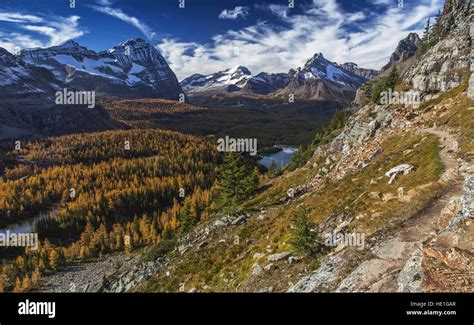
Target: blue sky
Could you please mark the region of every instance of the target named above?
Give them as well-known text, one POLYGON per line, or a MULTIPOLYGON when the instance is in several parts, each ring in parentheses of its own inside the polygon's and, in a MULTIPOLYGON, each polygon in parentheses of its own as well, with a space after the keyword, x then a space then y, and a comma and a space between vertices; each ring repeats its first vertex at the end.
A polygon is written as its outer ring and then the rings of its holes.
POLYGON ((142 37, 159 49, 180 79, 195 73, 211 73, 238 65, 245 65, 255 74, 262 71, 275 72, 286 72, 301 65, 315 53, 322 52, 326 58, 341 63, 352 61, 362 66, 377 69, 384 65, 398 42, 410 32, 420 32, 427 18, 432 17, 442 8, 443 0, 294 0, 294 8, 289 8, 287 0, 185 0, 184 8, 179 7, 179 0, 75 0, 75 8, 70 8, 70 0, 38 0, 34 1, 0 0, 0 46, 12 52, 26 48, 58 45, 69 39, 74 39, 82 45, 94 50, 104 50, 131 38, 142 37))

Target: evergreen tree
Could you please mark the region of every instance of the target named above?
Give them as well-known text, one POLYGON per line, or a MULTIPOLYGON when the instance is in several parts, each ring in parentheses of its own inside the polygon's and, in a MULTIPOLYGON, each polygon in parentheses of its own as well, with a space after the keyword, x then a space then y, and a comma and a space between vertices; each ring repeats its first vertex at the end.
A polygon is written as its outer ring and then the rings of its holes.
POLYGON ((373 85, 371 93, 371 98, 372 102, 379 104, 382 95, 382 92, 388 91, 388 89, 392 89, 392 91, 398 82, 399 76, 399 74, 397 69, 394 65, 391 70, 389 75, 386 77, 381 78, 375 85, 373 85))
POLYGON ((306 255, 311 255, 315 253, 321 244, 321 240, 319 236, 316 232, 312 231, 316 225, 311 221, 309 217, 309 213, 305 206, 301 206, 294 214, 292 218, 292 224, 290 244, 295 248, 297 252, 306 255))
POLYGON ((426 22, 422 37, 422 41, 426 44, 429 44, 430 38, 430 31, 431 27, 430 22, 430 18, 428 18, 427 22, 426 22))
POLYGON ((441 24, 440 19, 441 12, 439 10, 438 14, 435 19, 435 22, 432 27, 429 36, 427 44, 428 44, 428 47, 431 47, 435 45, 439 40, 442 36, 442 28, 441 24))
POLYGON ((192 230, 194 223, 192 218, 191 209, 189 202, 185 202, 183 210, 180 216, 180 226, 179 230, 181 236, 187 233, 192 230))
POLYGON ((56 270, 59 265, 59 255, 55 249, 52 249, 49 255, 49 265, 51 269, 56 270))
POLYGON ((219 203, 223 206, 233 207, 241 202, 256 190, 258 186, 258 177, 247 165, 240 154, 236 152, 230 152, 225 155, 223 164, 219 180, 219 190, 220 194, 219 199, 219 203))
POLYGON ((260 180, 259 179, 259 171, 257 167, 255 167, 251 173, 245 178, 245 189, 247 194, 249 195, 255 192, 258 188, 260 180))
POLYGON ((399 76, 397 68, 394 66, 391 70, 391 71, 387 79, 383 88, 384 88, 384 90, 393 89, 397 83, 398 81, 399 76))
POLYGON ((268 170, 268 175, 270 178, 274 178, 278 176, 279 174, 279 169, 278 169, 276 164, 274 160, 272 160, 272 162, 268 170))
POLYGON ((427 51, 429 43, 430 25, 430 19, 428 19, 425 25, 425 26, 422 37, 421 38, 418 44, 417 55, 418 56, 422 55, 423 54, 427 51))

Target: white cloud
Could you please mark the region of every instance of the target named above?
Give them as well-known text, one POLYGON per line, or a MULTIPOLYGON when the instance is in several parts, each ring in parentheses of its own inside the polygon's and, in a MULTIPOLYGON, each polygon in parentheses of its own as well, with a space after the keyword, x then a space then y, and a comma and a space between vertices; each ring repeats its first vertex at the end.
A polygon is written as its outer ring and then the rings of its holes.
POLYGON ((240 17, 245 18, 249 13, 249 7, 238 6, 233 9, 225 9, 220 13, 218 17, 221 19, 228 19, 235 20, 240 17))
POLYGON ((22 29, 29 33, 18 32, 18 31, 7 33, 0 33, 0 46, 14 53, 26 48, 54 46, 63 43, 68 40, 76 38, 84 35, 85 31, 80 28, 79 23, 80 16, 64 17, 38 14, 34 15, 24 14, 17 12, 0 12, 0 21, 14 24, 18 29, 22 29), (43 39, 39 38, 36 34, 42 35, 43 39))
POLYGON ((49 45, 58 45, 68 40, 77 38, 83 35, 85 33, 79 29, 79 16, 70 16, 72 17, 63 18, 59 20, 50 22, 48 26, 26 25, 21 27, 30 31, 34 31, 44 35, 49 38, 49 45))
POLYGON ((153 39, 156 35, 150 27, 139 19, 135 17, 129 15, 125 13, 120 9, 112 8, 111 5, 111 1, 107 0, 98 1, 99 5, 95 5, 89 6, 99 12, 112 16, 121 20, 135 27, 141 31, 148 39, 153 39))
POLYGON ((276 26, 264 21, 238 30, 231 30, 215 35, 209 43, 184 42, 171 38, 164 39, 157 47, 163 54, 180 80, 194 73, 207 74, 239 65, 247 66, 254 75, 262 71, 273 72, 284 72, 302 65, 317 52, 322 52, 327 59, 341 63, 352 61, 363 67, 379 69, 385 64, 400 40, 412 32, 421 33, 420 23, 422 26, 426 18, 435 14, 441 6, 441 0, 421 0, 409 8, 388 7, 386 13, 375 16, 362 11, 349 13, 343 11, 335 0, 313 0, 313 4, 304 10, 305 14, 291 15, 278 6, 265 6, 257 9, 265 8, 285 21, 284 25, 276 26), (353 23, 357 28, 346 28, 353 23))
POLYGON ((0 12, 0 21, 10 22, 19 23, 28 22, 32 22, 39 23, 44 21, 43 18, 33 15, 29 15, 23 14, 16 12, 0 12))
POLYGON ((391 5, 395 3, 398 5, 398 1, 396 0, 371 0, 372 3, 378 5, 391 5))

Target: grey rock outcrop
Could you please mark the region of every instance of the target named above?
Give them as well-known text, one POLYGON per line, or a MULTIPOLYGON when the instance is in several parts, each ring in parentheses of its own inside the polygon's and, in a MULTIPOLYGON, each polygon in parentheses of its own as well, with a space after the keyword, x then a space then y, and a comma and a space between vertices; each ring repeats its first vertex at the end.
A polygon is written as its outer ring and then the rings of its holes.
POLYGON ((388 70, 395 65, 401 63, 405 62, 414 56, 417 50, 420 40, 419 36, 415 33, 410 33, 406 38, 401 40, 395 50, 392 54, 389 61, 381 70, 382 72, 388 70))
POLYGON ((400 272, 397 279, 398 285, 397 292, 422 292, 421 283, 422 285, 422 275, 423 273, 421 265, 422 256, 421 252, 418 248, 410 258, 400 272))
POLYGON ((464 82, 465 72, 470 70, 471 66, 471 38, 470 33, 473 14, 471 1, 465 0, 447 0, 440 18, 440 40, 425 53, 416 64, 412 65, 405 73, 403 77, 404 82, 411 84, 414 89, 423 93, 443 91, 449 91, 464 82))
POLYGON ((466 219, 474 217, 474 175, 469 175, 465 177, 464 186, 464 193, 461 197, 460 211, 456 214, 453 217, 450 221, 447 229, 449 230, 456 231, 460 222, 466 219))
POLYGON ((335 255, 327 261, 322 263, 320 267, 314 272, 298 281, 297 283, 288 289, 288 292, 313 292, 323 288, 327 289, 332 287, 337 281, 339 274, 340 270, 344 264, 342 256, 335 255))
POLYGON ((369 122, 360 117, 362 115, 356 115, 351 118, 344 129, 333 141, 329 150, 331 152, 342 152, 343 154, 347 154, 353 146, 359 145, 369 138, 374 136, 378 131, 391 123, 392 119, 392 113, 389 105, 377 105, 374 111, 376 114, 375 118, 369 122))
POLYGON ((267 262, 272 262, 279 261, 279 260, 287 258, 290 254, 291 256, 291 252, 281 252, 283 253, 278 253, 270 255, 267 260, 269 261, 267 262))

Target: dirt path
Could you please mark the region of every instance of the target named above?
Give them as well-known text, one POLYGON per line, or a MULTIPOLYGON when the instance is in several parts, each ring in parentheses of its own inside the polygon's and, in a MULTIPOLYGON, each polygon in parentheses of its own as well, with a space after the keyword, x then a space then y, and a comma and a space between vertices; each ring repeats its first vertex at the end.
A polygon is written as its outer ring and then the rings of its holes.
POLYGON ((409 220, 402 228, 382 239, 371 249, 372 257, 358 265, 338 286, 337 291, 396 292, 398 287, 397 278, 401 270, 412 255, 420 246, 426 237, 439 231, 437 222, 442 210, 453 197, 461 195, 462 191, 462 185, 458 178, 458 162, 456 158, 457 142, 454 136, 445 131, 437 129, 423 129, 418 132, 437 135, 440 140, 440 149, 439 154, 445 170, 439 180, 451 184, 449 189, 426 210, 417 216, 409 220))

